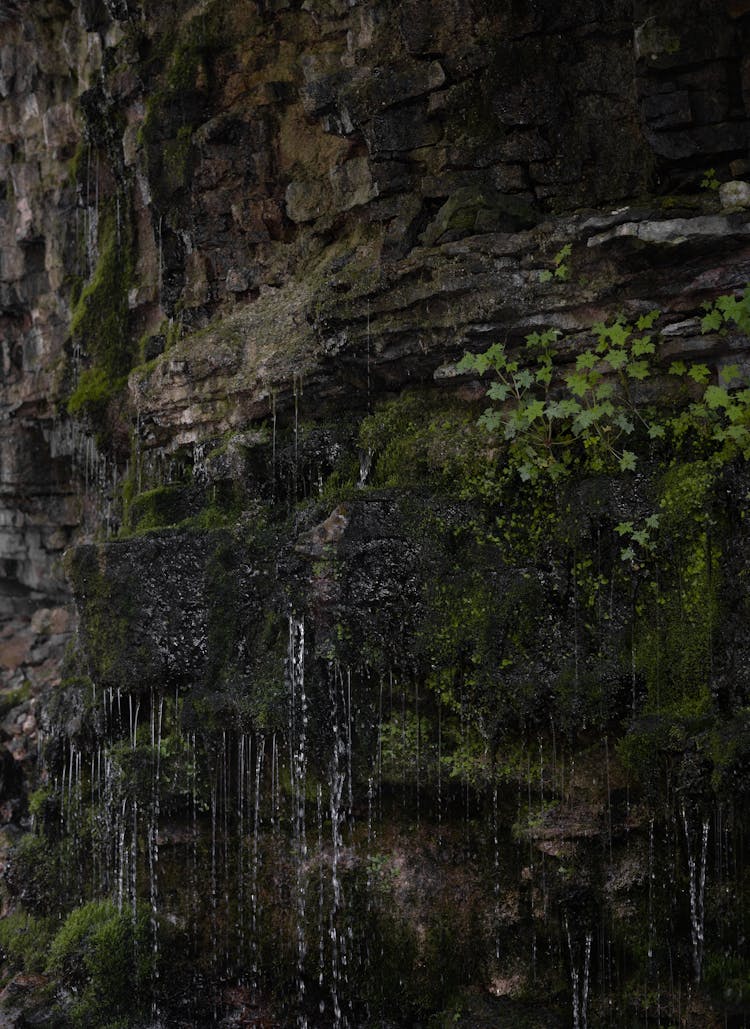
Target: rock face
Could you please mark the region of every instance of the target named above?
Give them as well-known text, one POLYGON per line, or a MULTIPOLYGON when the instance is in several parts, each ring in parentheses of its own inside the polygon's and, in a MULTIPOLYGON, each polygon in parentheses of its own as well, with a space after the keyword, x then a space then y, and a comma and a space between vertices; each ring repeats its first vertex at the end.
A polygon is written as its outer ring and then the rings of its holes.
POLYGON ((576 0, 565 4, 438 0, 200 0, 0 0, 0 621, 2 949, 12 979, 0 1000, 17 1024, 49 1016, 71 1025, 545 1025, 740 1024, 749 1003, 743 835, 747 813, 747 500, 750 238, 750 6, 737 0, 576 0), (460 358, 495 346, 495 389, 460 358), (489 435, 476 418, 494 396, 495 406, 489 435), (522 406, 543 392, 546 414, 522 406))

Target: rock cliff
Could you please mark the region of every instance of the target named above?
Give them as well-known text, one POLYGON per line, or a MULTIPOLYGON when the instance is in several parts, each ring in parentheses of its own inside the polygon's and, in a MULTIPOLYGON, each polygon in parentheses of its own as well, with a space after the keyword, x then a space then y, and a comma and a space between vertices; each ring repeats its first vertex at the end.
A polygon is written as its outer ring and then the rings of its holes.
POLYGON ((0 767, 4 912, 0 933, 9 1024, 140 1025, 743 1025, 750 1000, 743 837, 747 808, 747 400, 750 258, 750 5, 739 0, 535 0, 200 0, 19 0, 0 3, 0 656, 5 754, 0 767), (541 444, 526 395, 554 404, 541 444))

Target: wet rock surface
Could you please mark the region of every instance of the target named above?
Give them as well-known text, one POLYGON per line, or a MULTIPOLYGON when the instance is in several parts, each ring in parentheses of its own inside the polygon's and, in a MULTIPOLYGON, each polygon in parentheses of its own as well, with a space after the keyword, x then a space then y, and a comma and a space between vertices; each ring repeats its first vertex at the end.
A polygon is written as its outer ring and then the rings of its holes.
POLYGON ((1 1007, 9 1024, 401 1026, 742 1025, 748 1005, 743 832, 747 810, 747 474, 741 457, 716 469, 699 446, 670 455, 641 440, 636 477, 596 472, 545 489, 497 480, 499 444, 475 433, 488 382, 457 368, 461 355, 504 341, 514 355, 532 331, 555 328, 554 374, 562 379, 590 344, 594 323, 633 322, 657 310, 658 374, 642 388, 646 402, 688 403, 703 372, 718 386, 748 372, 746 325, 719 321, 713 300, 740 296, 750 278, 750 7, 739 0, 577 0, 568 4, 441 0, 200 3, 121 0, 0 3, 0 798, 4 973, 1 1007))

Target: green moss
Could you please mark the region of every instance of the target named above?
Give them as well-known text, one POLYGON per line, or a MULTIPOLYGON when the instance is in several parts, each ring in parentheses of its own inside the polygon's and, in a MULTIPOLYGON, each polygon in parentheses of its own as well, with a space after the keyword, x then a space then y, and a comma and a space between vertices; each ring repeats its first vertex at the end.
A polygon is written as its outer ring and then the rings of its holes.
POLYGON ((129 318, 128 297, 133 271, 130 228, 128 223, 117 226, 116 216, 108 211, 103 217, 99 235, 99 259, 91 280, 85 287, 73 312, 70 330, 72 338, 81 345, 87 357, 112 379, 125 375, 132 364, 133 350, 129 336, 129 318))
POLYGON ((115 215, 109 210, 103 216, 99 236, 99 260, 90 282, 83 288, 73 310, 70 331, 74 343, 81 351, 88 367, 83 370, 67 404, 68 413, 75 417, 86 417, 97 429, 102 430, 112 400, 123 392, 134 357, 135 347, 130 335, 130 320, 128 296, 133 276, 132 234, 128 217, 118 226, 115 215))
POLYGON ((129 1024, 145 1011, 145 999, 151 971, 151 955, 148 943, 147 922, 143 914, 134 920, 130 912, 122 913, 109 901, 89 903, 71 912, 51 944, 47 969, 65 988, 74 992, 75 998, 70 1013, 73 1026, 105 1025, 117 1019, 127 1019, 129 1024))
MULTIPOLYGON (((122 491, 123 517, 120 538, 168 529, 206 531, 234 527, 242 516, 247 499, 241 487, 234 482, 222 482, 204 492, 188 483, 159 486, 136 494, 135 482, 130 478, 124 483, 122 491)), ((263 513, 257 505, 253 509, 255 528, 263 525, 263 513)))
POLYGON ((374 413, 363 420, 359 434, 359 445, 372 456, 371 484, 376 487, 412 488, 420 484, 436 487, 456 496, 477 495, 494 475, 486 435, 475 425, 476 413, 472 408, 429 394, 406 392, 400 396, 379 406, 374 413))
POLYGON ((6 915, 0 921, 0 948, 4 957, 15 969, 38 974, 44 971, 47 961, 47 957, 53 934, 58 924, 55 918, 47 917, 35 917, 23 911, 6 915))
POLYGON ((177 92, 189 90, 195 87, 197 73, 202 68, 207 73, 211 71, 210 64, 212 57, 225 46, 227 41, 225 23, 225 6, 218 0, 214 0, 202 9, 201 13, 180 25, 176 43, 169 58, 167 72, 167 83, 170 90, 177 92))
POLYGON ((183 125, 178 131, 176 139, 167 141, 164 145, 163 154, 164 169, 163 174, 164 184, 170 192, 174 192, 188 185, 190 168, 189 161, 192 144, 192 127, 183 125))
POLYGON ((208 631, 209 665, 208 681, 222 681, 232 672, 237 652, 237 645, 241 635, 240 615, 235 600, 237 593, 237 571, 238 553, 234 541, 229 537, 219 541, 207 566, 205 588, 208 601, 209 619, 208 631))
POLYGON ((68 162, 68 180, 71 185, 75 186, 82 178, 84 161, 89 151, 89 145, 81 138, 72 157, 68 162))
POLYGON ((67 575, 81 599, 82 613, 85 624, 84 638, 85 652, 94 678, 128 684, 134 657, 128 648, 128 633, 137 596, 136 584, 123 576, 114 579, 106 574, 106 559, 104 551, 94 547, 84 547, 70 552, 66 565, 67 575))
POLYGON ((5 874, 5 879, 12 897, 21 899, 27 911, 34 915, 47 915, 60 910, 65 901, 60 886, 58 855, 54 846, 43 836, 30 833, 23 836, 12 850, 5 874))
POLYGON ((29 814, 37 821, 42 819, 46 805, 52 794, 51 788, 45 786, 37 789, 29 796, 28 803, 29 814))
POLYGON ((110 403, 123 389, 127 381, 127 376, 111 378, 103 367, 95 367, 82 371, 77 384, 67 403, 67 411, 73 417, 87 416, 93 424, 100 425, 105 417, 110 403))
POLYGON ((183 487, 172 485, 168 485, 148 490, 130 499, 128 505, 128 514, 127 529, 131 532, 141 533, 164 527, 174 526, 185 519, 188 508, 183 487))
POLYGON ((719 618, 720 546, 712 531, 712 492, 714 478, 706 462, 691 462, 676 465, 667 471, 660 484, 659 523, 660 536, 652 575, 636 600, 635 665, 645 678, 648 695, 648 706, 651 711, 672 710, 676 713, 707 702, 711 673, 713 642, 719 618))

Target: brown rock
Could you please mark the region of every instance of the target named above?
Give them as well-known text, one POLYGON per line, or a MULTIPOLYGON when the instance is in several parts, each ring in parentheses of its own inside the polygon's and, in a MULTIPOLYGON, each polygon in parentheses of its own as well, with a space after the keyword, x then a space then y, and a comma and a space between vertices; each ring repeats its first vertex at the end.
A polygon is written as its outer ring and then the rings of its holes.
POLYGON ((5 641, 0 641, 0 667, 14 671, 26 661, 29 655, 30 649, 30 639, 17 636, 5 641))

